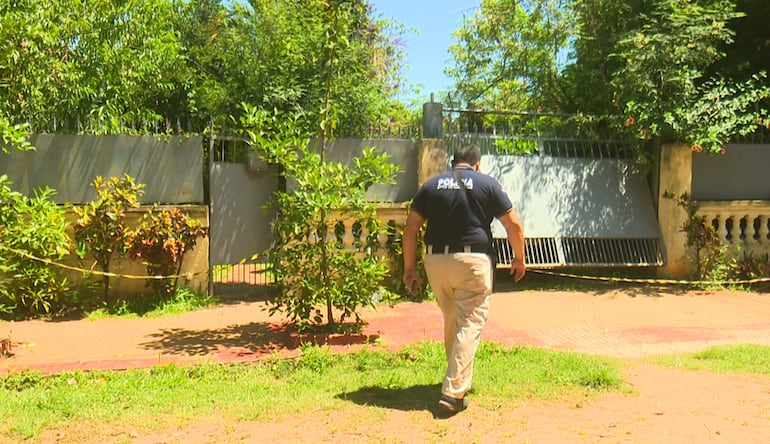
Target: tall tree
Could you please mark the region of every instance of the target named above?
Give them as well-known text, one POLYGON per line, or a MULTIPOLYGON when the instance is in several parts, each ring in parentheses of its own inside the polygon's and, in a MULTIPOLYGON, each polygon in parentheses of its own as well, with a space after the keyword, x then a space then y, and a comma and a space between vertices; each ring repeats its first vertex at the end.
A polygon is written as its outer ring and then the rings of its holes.
POLYGON ((0 80, 0 115, 11 122, 27 122, 47 130, 68 125, 73 129, 84 131, 113 131, 123 123, 157 120, 158 116, 153 102, 157 92, 174 88, 168 75, 179 62, 178 45, 171 24, 173 10, 167 0, 127 1, 118 2, 105 0, 88 1, 62 0, 42 3, 30 0, 0 2, 0 80))
POLYGON ((455 81, 455 90, 450 99, 462 105, 488 108, 553 110, 562 108, 565 97, 559 82, 561 71, 570 55, 569 48, 575 36, 574 31, 576 24, 569 8, 571 2, 567 0, 483 0, 479 9, 455 34, 458 43, 449 47, 456 65, 445 70, 455 81))
POLYGON ((767 21, 770 16, 770 2, 753 0, 736 0, 735 5, 735 10, 743 15, 728 22, 727 27, 733 32, 733 40, 730 44, 726 42, 719 45, 718 50, 725 56, 711 66, 708 72, 708 77, 719 75, 736 80, 742 81, 761 71, 770 73, 770 29, 767 25, 767 21))
MULTIPOLYGON (((39 129, 91 132, 116 132, 132 125, 151 133, 192 117, 194 131, 202 131, 211 121, 238 120, 242 103, 250 103, 260 108, 318 116, 317 104, 325 85, 321 73, 326 62, 323 46, 328 1, 261 0, 226 2, 218 0, 93 0, 57 0, 49 2, 0 0, 0 133, 5 151, 8 146, 24 146, 26 131, 39 129)), ((364 0, 345 0, 351 12, 340 19, 339 40, 347 46, 340 56, 346 67, 334 92, 339 115, 337 133, 358 132, 390 115, 392 99, 399 86, 400 49, 386 31, 392 26, 386 21, 371 18, 371 5, 364 0)))
POLYGON ((765 79, 766 58, 743 55, 767 51, 768 41, 761 32, 758 37, 747 30, 755 20, 764 18, 767 7, 747 2, 740 3, 753 17, 752 21, 741 21, 749 17, 740 11, 731 0, 633 0, 622 2, 607 0, 533 0, 526 2, 487 0, 473 20, 457 33, 461 44, 454 47, 458 96, 468 103, 525 110, 550 110, 616 116, 616 131, 649 140, 681 140, 690 143, 694 148, 717 152, 733 138, 756 130, 757 124, 767 122, 767 113, 761 106, 770 96, 770 89, 765 79), (739 30, 742 38, 734 42, 739 30), (539 16, 538 11, 550 11, 539 16))

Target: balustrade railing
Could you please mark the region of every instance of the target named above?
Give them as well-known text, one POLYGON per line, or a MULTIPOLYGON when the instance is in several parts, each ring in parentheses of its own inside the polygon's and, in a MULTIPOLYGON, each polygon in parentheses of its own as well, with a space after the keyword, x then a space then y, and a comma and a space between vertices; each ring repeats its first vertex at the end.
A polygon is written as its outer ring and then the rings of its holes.
MULTIPOLYGON (((326 234, 327 241, 340 242, 346 250, 363 251, 370 246, 368 229, 364 226, 359 227, 353 219, 332 214, 328 216, 329 228, 326 234)), ((376 254, 383 255, 388 251, 389 243, 399 238, 406 221, 408 205, 400 203, 380 203, 377 208, 377 217, 380 222, 393 228, 389 234, 381 233, 376 240, 376 254)), ((312 243, 319 241, 316 235, 307 240, 312 243)))
POLYGON ((755 255, 770 253, 770 201, 762 201, 753 200, 749 201, 699 201, 699 215, 705 216, 705 221, 713 226, 722 242, 730 247, 729 252, 734 255, 741 255, 745 252, 755 255))

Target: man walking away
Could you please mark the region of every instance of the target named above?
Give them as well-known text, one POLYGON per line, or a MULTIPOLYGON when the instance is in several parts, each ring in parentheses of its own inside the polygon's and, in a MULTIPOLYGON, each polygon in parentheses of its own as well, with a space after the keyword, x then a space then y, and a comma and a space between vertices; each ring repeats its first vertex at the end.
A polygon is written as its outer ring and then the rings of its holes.
POLYGON ((509 272, 517 283, 525 274, 523 227, 519 217, 501 186, 494 178, 479 172, 481 153, 476 145, 466 145, 455 151, 452 170, 429 179, 416 192, 407 220, 403 238, 404 272, 403 280, 411 293, 423 287, 416 270, 417 236, 423 224, 427 220, 425 237, 426 253, 424 263, 428 281, 434 292, 444 320, 444 343, 447 360, 447 368, 442 384, 439 407, 454 414, 467 408, 466 395, 471 388, 474 357, 480 341, 481 332, 487 319, 495 265, 493 256, 491 228, 492 217, 498 218, 504 227, 515 256, 509 272))

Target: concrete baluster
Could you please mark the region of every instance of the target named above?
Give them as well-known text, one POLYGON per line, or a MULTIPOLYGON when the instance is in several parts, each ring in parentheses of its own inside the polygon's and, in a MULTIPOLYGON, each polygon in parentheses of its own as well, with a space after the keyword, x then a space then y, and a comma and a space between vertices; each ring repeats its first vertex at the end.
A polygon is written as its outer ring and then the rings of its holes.
POLYGON ((730 217, 725 217, 721 215, 716 215, 717 225, 716 229, 719 240, 724 243, 728 243, 727 234, 728 236, 727 225, 727 221, 730 217))
POLYGON ((331 220, 327 220, 327 227, 326 240, 327 244, 335 244, 337 241, 336 232, 335 234, 337 221, 331 220))
POLYGON ((352 219, 348 219, 344 221, 343 220, 344 232, 342 240, 344 248, 349 250, 353 248, 354 243, 355 239, 353 233, 353 228, 354 222, 352 219))
MULTIPOLYGON (((741 242, 740 235, 740 220, 734 215, 728 216, 732 223, 729 230, 730 240, 731 244, 737 244, 741 242)), ((727 223, 724 224, 727 226, 727 223)))
POLYGON ((758 215, 759 223, 759 229, 757 230, 758 238, 758 243, 763 245, 769 243, 768 236, 769 232, 770 234, 770 230, 768 227, 768 216, 764 215, 758 215))
POLYGON ((745 215, 746 222, 746 226, 744 230, 744 241, 747 246, 751 246, 757 244, 757 239, 755 239, 756 230, 755 229, 754 223, 758 216, 757 214, 750 214, 745 215))
POLYGON ((387 247, 388 237, 387 233, 384 232, 384 230, 380 233, 378 237, 378 242, 379 248, 383 250, 387 247))
POLYGON ((361 250, 366 250, 369 248, 367 240, 369 235, 369 231, 366 225, 367 224, 362 224, 361 228, 360 239, 361 250))

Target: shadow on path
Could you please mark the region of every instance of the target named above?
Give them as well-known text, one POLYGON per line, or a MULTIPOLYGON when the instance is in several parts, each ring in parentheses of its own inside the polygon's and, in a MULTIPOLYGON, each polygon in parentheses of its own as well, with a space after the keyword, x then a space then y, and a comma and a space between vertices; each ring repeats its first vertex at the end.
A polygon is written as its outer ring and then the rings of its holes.
POLYGON ((147 350, 157 350, 170 354, 201 356, 211 354, 225 348, 238 348, 251 353, 264 353, 280 349, 296 349, 295 340, 285 326, 276 324, 264 323, 248 323, 250 324, 234 325, 215 329, 193 330, 178 328, 164 329, 150 335, 151 340, 138 345, 147 350))
POLYGON ((375 343, 379 336, 365 333, 315 334, 298 334, 295 325, 259 322, 229 326, 215 329, 192 330, 181 328, 164 329, 149 335, 150 340, 138 345, 147 350, 157 350, 172 355, 205 356, 229 349, 239 350, 238 355, 264 354, 280 350, 296 350, 303 344, 338 346, 358 345, 375 343))

